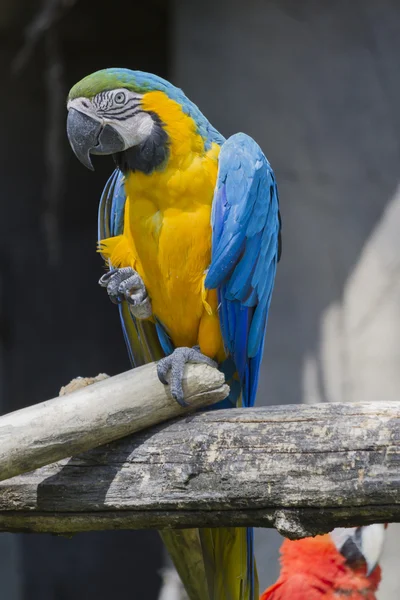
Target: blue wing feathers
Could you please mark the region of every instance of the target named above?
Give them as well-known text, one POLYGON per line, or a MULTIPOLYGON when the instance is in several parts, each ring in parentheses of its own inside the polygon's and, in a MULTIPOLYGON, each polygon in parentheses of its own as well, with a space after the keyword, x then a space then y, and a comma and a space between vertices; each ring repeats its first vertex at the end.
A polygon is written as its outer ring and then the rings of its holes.
POLYGON ((111 209, 111 235, 115 236, 119 235, 123 233, 124 221, 124 214, 126 198, 124 186, 124 177, 122 173, 118 170, 117 175, 115 179, 114 186, 113 199, 111 209))
POLYGON ((159 340, 162 348, 165 355, 168 355, 172 353, 174 349, 174 346, 172 341, 170 337, 169 337, 161 323, 157 320, 156 321, 156 328, 159 340))
POLYGON ((233 343, 234 359, 241 382, 243 380, 247 361, 247 352, 246 343, 249 327, 249 311, 239 303, 235 303, 234 308, 236 317, 235 330, 231 333, 231 337, 233 337, 233 343))
POLYGON ((212 212, 212 261, 205 280, 206 288, 218 288, 221 329, 225 347, 234 360, 242 386, 242 402, 246 407, 254 402, 257 385, 268 313, 275 276, 278 251, 278 238, 280 229, 278 197, 274 174, 268 161, 255 141, 247 135, 240 133, 228 139, 222 146, 219 158, 219 170, 212 212))
POLYGON ((249 297, 249 291, 257 264, 257 256, 259 252, 260 245, 261 231, 259 233, 247 241, 246 247, 246 251, 242 258, 235 268, 230 279, 227 291, 227 299, 232 300, 237 299, 243 302, 249 297))
POLYGON ((100 200, 98 214, 98 240, 104 239, 110 237, 110 221, 109 217, 110 209, 112 201, 113 193, 114 180, 118 174, 117 171, 114 171, 107 181, 102 193, 100 200))
POLYGON ((134 367, 139 366, 136 359, 135 358, 132 347, 130 341, 127 329, 125 322, 122 303, 118 306, 119 310, 120 320, 123 333, 124 340, 126 345, 130 362, 134 367))

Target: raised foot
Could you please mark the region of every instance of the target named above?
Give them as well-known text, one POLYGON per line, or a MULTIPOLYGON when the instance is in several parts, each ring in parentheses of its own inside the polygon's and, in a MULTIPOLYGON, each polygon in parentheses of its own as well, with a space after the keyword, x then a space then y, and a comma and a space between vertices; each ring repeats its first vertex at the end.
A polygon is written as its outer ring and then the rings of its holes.
POLYGON ((185 364, 189 362, 206 364, 217 369, 217 364, 215 361, 201 353, 198 347, 191 348, 185 347, 178 347, 168 356, 160 360, 157 364, 157 373, 160 380, 163 384, 170 385, 171 394, 178 403, 183 407, 189 406, 184 400, 182 383, 185 364), (166 376, 170 372, 169 382, 167 381, 166 376))
POLYGON ((146 288, 142 279, 138 273, 130 267, 115 269, 111 270, 102 276, 99 281, 99 285, 106 288, 109 296, 113 303, 118 304, 125 298, 129 304, 132 314, 139 319, 148 319, 152 314, 152 309, 150 300, 148 296, 146 288))

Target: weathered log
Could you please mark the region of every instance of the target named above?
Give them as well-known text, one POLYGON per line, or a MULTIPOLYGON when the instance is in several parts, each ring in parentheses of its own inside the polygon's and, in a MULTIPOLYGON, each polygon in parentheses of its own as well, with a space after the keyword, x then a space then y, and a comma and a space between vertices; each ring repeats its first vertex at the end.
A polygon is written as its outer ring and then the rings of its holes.
POLYGON ((276 528, 292 538, 327 531, 335 527, 386 521, 400 521, 400 403, 380 402, 368 404, 327 404, 213 411, 189 416, 151 429, 76 457, 0 483, 0 530, 69 533, 96 529, 163 528, 246 525, 276 528))
POLYGON ((224 383, 224 376, 217 370, 205 365, 187 365, 184 381, 184 392, 188 408, 182 408, 170 395, 168 386, 161 384, 157 377, 155 364, 152 363, 85 387, 78 391, 0 417, 0 481, 19 474, 93 448, 174 417, 185 414, 190 411, 216 402, 225 398, 230 390, 224 383))

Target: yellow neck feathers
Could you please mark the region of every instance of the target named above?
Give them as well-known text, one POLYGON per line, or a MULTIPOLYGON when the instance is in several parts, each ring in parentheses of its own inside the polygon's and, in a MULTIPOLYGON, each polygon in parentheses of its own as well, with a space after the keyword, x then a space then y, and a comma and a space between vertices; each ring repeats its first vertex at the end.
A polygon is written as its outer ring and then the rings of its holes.
POLYGON ((143 279, 152 302, 153 312, 166 329, 176 346, 192 346, 199 343, 202 350, 210 356, 223 356, 223 346, 219 326, 216 293, 204 290, 204 276, 211 259, 211 208, 217 175, 219 146, 213 143, 208 151, 204 147, 204 140, 197 132, 194 120, 184 113, 180 105, 161 92, 150 92, 143 97, 142 104, 145 110, 154 111, 162 121, 170 140, 170 153, 166 166, 149 174, 138 171, 127 173, 125 183, 127 199, 125 207, 123 235, 102 241, 101 248, 103 256, 110 259, 112 265, 117 267, 130 266, 137 270, 143 279))
POLYGON ((170 140, 170 155, 168 163, 168 167, 184 169, 191 163, 195 155, 204 154, 204 139, 196 132, 196 125, 192 118, 183 112, 181 106, 176 102, 172 100, 164 93, 160 91, 154 91, 144 95, 142 101, 142 105, 145 110, 155 112, 161 120, 170 140))

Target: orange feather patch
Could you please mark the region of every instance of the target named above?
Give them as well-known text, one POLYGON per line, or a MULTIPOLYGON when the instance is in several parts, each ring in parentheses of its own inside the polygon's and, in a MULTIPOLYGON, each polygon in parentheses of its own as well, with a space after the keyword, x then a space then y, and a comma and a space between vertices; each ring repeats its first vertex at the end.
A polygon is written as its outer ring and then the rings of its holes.
POLYGON ((345 559, 336 548, 329 535, 325 535, 296 541, 284 540, 281 549, 281 571, 278 581, 261 595, 260 600, 376 600, 375 592, 379 585, 381 574, 379 566, 375 569, 371 575, 367 577, 365 565, 358 565, 355 569, 348 565, 345 559))

